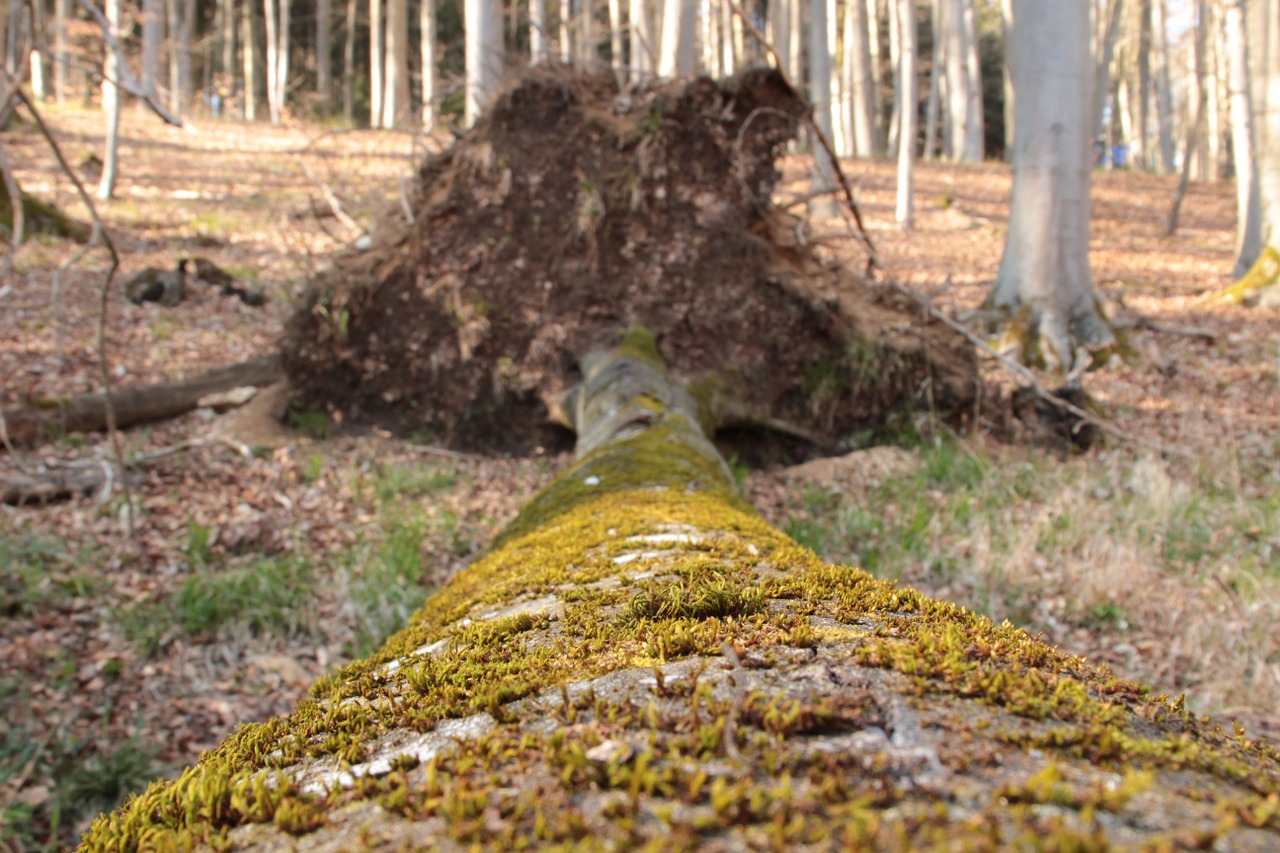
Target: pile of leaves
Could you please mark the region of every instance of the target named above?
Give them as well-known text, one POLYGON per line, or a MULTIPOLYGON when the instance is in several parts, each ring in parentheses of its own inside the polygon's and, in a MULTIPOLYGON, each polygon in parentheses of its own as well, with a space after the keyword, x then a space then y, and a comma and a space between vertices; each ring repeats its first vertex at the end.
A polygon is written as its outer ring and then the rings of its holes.
POLYGON ((975 359, 967 342, 949 329, 923 320, 917 304, 817 255, 801 221, 772 203, 778 157, 803 123, 806 105, 777 73, 751 70, 734 78, 620 87, 613 75, 544 67, 531 70, 509 86, 475 127, 420 167, 412 199, 387 211, 367 248, 342 253, 309 287, 287 327, 281 349, 292 383, 304 405, 322 408, 339 420, 367 422, 463 448, 525 452, 548 439, 540 429, 576 379, 578 361, 590 350, 613 343, 620 329, 637 322, 655 331, 676 379, 701 382, 717 427, 779 424, 827 448, 857 429, 876 428, 907 409, 929 407, 944 412, 968 406, 975 389, 975 359))

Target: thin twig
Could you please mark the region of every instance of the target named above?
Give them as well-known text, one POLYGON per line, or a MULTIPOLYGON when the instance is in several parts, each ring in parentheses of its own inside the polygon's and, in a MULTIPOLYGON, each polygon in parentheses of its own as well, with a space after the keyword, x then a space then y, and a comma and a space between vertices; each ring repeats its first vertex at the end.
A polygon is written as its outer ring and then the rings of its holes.
POLYGON ((65 157, 40 113, 25 93, 15 86, 17 96, 32 116, 63 170, 73 182, 92 219, 94 237, 99 238, 110 254, 110 265, 100 291, 100 310, 97 331, 97 344, 107 426, 120 472, 121 487, 126 501, 126 523, 128 536, 132 537, 135 531, 133 497, 125 472, 125 456, 116 423, 116 416, 109 365, 106 352, 105 331, 107 308, 107 296, 119 265, 119 255, 109 234, 106 230, 90 196, 65 157))
POLYGON ((399 197, 401 205, 407 224, 411 225, 415 225, 415 217, 410 204, 407 192, 407 177, 403 174, 398 175, 399 197))
POLYGON ((1131 328, 1142 329, 1165 334, 1202 339, 1212 344, 1217 342, 1218 334, 1213 330, 1203 327, 1182 327, 1170 326, 1156 322, 1145 316, 1139 316, 1133 323, 1131 328))
POLYGON ((3 273, 6 277, 16 258, 24 236, 24 216, 22 194, 10 167, 3 140, 0 140, 0 176, 3 180, 6 190, 10 196, 12 211, 12 219, 11 238, 12 252, 6 256, 3 273))

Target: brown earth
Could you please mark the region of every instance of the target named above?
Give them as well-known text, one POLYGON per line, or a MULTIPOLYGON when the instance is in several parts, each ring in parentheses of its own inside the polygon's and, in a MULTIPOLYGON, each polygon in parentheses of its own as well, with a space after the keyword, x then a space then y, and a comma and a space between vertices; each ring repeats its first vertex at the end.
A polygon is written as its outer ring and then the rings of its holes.
POLYGON ((471 449, 527 452, 548 439, 538 431, 576 380, 578 361, 589 351, 610 345, 625 326, 640 323, 656 333, 676 379, 700 384, 718 427, 781 421, 827 450, 854 430, 876 428, 904 410, 931 407, 947 415, 968 407, 974 396, 977 362, 967 342, 942 324, 922 321, 918 305, 837 264, 821 261, 803 238, 803 223, 772 204, 777 158, 795 134, 805 106, 777 73, 756 69, 720 83, 705 79, 621 90, 611 72, 580 75, 540 67, 509 86, 472 130, 418 170, 411 223, 403 210, 391 209, 378 224, 371 249, 346 251, 307 290, 281 344, 287 371, 305 406, 321 406, 337 419, 361 421, 471 449))

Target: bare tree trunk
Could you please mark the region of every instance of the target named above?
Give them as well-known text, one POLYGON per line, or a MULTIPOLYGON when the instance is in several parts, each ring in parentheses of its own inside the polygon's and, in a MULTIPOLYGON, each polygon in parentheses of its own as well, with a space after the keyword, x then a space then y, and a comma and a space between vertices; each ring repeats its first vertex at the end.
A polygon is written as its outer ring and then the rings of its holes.
POLYGON ((473 125, 496 88, 501 71, 502 26, 500 8, 497 0, 466 0, 465 13, 466 35, 466 108, 465 119, 467 126, 473 125))
POLYGON ((682 0, 668 0, 663 4, 661 54, 659 60, 658 74, 665 77, 688 76, 694 72, 694 30, 696 7, 693 2, 682 0))
POLYGON ((963 157, 968 162, 978 163, 983 161, 985 152, 983 103, 983 92, 978 40, 979 36, 977 22, 975 0, 963 0, 965 52, 966 114, 966 130, 963 157))
POLYGON ((1093 110, 1094 122, 1093 129, 1095 138, 1100 140, 1107 136, 1107 129, 1104 125, 1105 120, 1107 95, 1111 89, 1111 68, 1114 58, 1124 0, 1108 0, 1105 31, 1102 37, 1100 55, 1096 62, 1095 73, 1093 110))
POLYGON ((1133 142, 1133 156, 1142 168, 1151 168, 1153 164, 1150 154, 1149 109, 1150 98, 1151 6, 1153 0, 1140 0, 1138 25, 1138 43, 1136 56, 1137 84, 1136 100, 1132 104, 1136 121, 1133 142))
MULTIPOLYGON (((221 18, 221 64, 220 68, 223 78, 220 84, 225 85, 229 93, 233 86, 234 79, 242 70, 238 71, 236 65, 236 33, 237 27, 236 0, 219 0, 219 6, 221 18)), ((252 2, 252 0, 241 0, 245 3, 252 2)))
POLYGON ((30 57, 30 78, 33 98, 38 101, 48 100, 49 94, 45 72, 45 60, 47 56, 44 21, 45 17, 44 4, 45 0, 29 0, 27 15, 31 50, 30 57))
POLYGON ((572 0, 559 0, 558 7, 558 31, 559 35, 558 42, 560 60, 566 63, 570 61, 572 56, 571 21, 572 17, 572 0))
MULTIPOLYGON (((277 33, 278 20, 276 6, 277 0, 264 0, 264 15, 266 46, 266 91, 269 119, 272 125, 278 125, 281 120, 281 106, 278 100, 280 88, 277 81, 279 67, 278 58, 279 43, 277 33)), ((279 0, 283 3, 289 0, 279 0)))
POLYGON ((331 37, 332 29, 332 0, 316 0, 315 40, 316 78, 316 93, 318 97, 320 111, 324 114, 329 114, 332 98, 332 83, 331 79, 332 59, 331 37))
POLYGON ((899 150, 901 126, 902 94, 902 83, 901 79, 902 67, 900 59, 901 51, 901 37, 897 4, 898 0, 888 0, 888 21, 890 62, 893 76, 892 95, 892 105, 886 143, 886 150, 890 157, 896 158, 899 150))
POLYGON ((386 0, 387 13, 385 43, 384 97, 381 126, 385 128, 400 127, 407 123, 409 107, 408 28, 408 15, 407 0, 386 0))
POLYGON ((797 0, 769 0, 767 12, 768 16, 769 36, 783 66, 782 70, 793 83, 799 79, 791 62, 792 55, 790 50, 791 36, 791 4, 797 0))
MULTIPOLYGON (((827 51, 827 11, 826 0, 809 0, 810 27, 809 32, 810 96, 814 112, 814 120, 819 129, 830 139, 832 123, 830 81, 831 58, 827 51)), ((813 146, 814 165, 813 186, 814 191, 828 191, 835 187, 833 165, 825 150, 815 142, 813 146)), ((827 194, 815 198, 810 210, 817 215, 831 215, 834 210, 831 195, 827 194)))
POLYGON ((244 0, 241 4, 242 10, 243 29, 241 34, 244 87, 243 93, 244 117, 245 121, 256 121, 259 85, 258 72, 261 65, 260 58, 260 49, 255 20, 254 3, 250 0, 244 0))
MULTIPOLYGON (((1207 0, 1196 0, 1195 10, 1197 19, 1201 25, 1196 28, 1194 43, 1194 75, 1199 87, 1195 103, 1194 119, 1188 126, 1179 183, 1175 193, 1165 228, 1165 236, 1171 237, 1176 234, 1180 211, 1189 183, 1193 162, 1193 153, 1196 148, 1206 120, 1205 113, 1207 103, 1205 63, 1206 44, 1208 32, 1207 19, 1208 5, 1207 0)), ((1162 0, 1156 0, 1156 4, 1162 4, 1162 0)))
POLYGON ((918 104, 916 70, 917 34, 915 0, 897 0, 898 27, 901 44, 899 51, 901 96, 901 126, 899 141, 895 218, 905 230, 913 228, 913 178, 918 104))
MULTIPOLYGON (((547 54, 547 31, 546 0, 529 0, 530 29, 529 33, 530 47, 530 64, 536 64, 544 60, 547 54)), ((611 0, 615 4, 617 0, 611 0)))
MULTIPOLYGON (((722 74, 726 76, 733 75, 737 71, 734 31, 734 17, 732 13, 732 8, 726 0, 720 0, 720 28, 721 66, 722 74)), ((797 4, 801 0, 791 0, 792 4, 797 4)))
POLYGON ((957 161, 966 159, 966 141, 969 135, 968 126, 968 84, 966 78, 966 44, 964 26, 964 0, 943 0, 943 12, 942 17, 947 100, 944 154, 950 159, 957 161))
MULTIPOLYGON (((1016 93, 1013 86, 1011 69, 1008 59, 1002 65, 1003 90, 1004 100, 1003 108, 1005 152, 1004 157, 1005 162, 1012 162, 1016 134, 1015 115, 1016 93)), ((1002 40, 1007 52, 1012 22, 1012 0, 1001 0, 1001 12, 1002 40)))
POLYGON ((55 16, 53 70, 53 85, 55 97, 59 104, 64 104, 69 100, 71 71, 70 48, 67 26, 68 19, 71 15, 71 0, 54 0, 55 16))
POLYGON ((1232 132, 1232 147, 1235 172, 1237 211, 1234 278, 1242 277, 1257 260, 1262 249, 1261 230, 1261 213, 1250 85, 1248 45, 1246 37, 1244 0, 1227 0, 1225 7, 1225 31, 1228 71, 1227 75, 1232 132))
MULTIPOLYGON (((1159 166, 1161 174, 1170 174, 1174 168, 1173 122, 1174 118, 1168 52, 1168 38, 1165 11, 1165 0, 1152 0, 1152 37, 1155 43, 1155 56, 1157 64, 1155 76, 1156 88, 1156 108, 1160 161, 1159 166)), ((1207 19, 1199 19, 1197 29, 1206 31, 1210 25, 1207 19)), ((1203 82, 1198 80, 1196 86, 1203 82)))
POLYGON ((865 2, 854 0, 846 4, 844 61, 850 94, 848 98, 851 136, 855 155, 861 157, 872 157, 875 153, 875 123, 873 77, 871 72, 865 2))
POLYGON ((838 36, 840 32, 838 10, 836 0, 826 0, 827 36, 827 48, 829 64, 831 71, 829 85, 831 104, 830 108, 832 125, 831 141, 837 157, 852 157, 852 143, 847 132, 847 123, 844 119, 847 102, 842 74, 842 64, 836 61, 840 57, 838 36))
POLYGON ((1225 60, 1222 47, 1223 29, 1217 6, 1211 4, 1209 10, 1213 23, 1209 37, 1208 79, 1207 83, 1208 101, 1206 116, 1206 152, 1209 169, 1208 179, 1215 181, 1223 178, 1226 174, 1223 140, 1223 107, 1221 93, 1225 72, 1225 60))
MULTIPOLYGON (((103 168, 97 192, 98 198, 105 200, 113 197, 118 169, 118 139, 120 115, 120 102, 119 71, 116 52, 107 47, 104 65, 104 77, 102 87, 102 103, 106 121, 106 135, 103 168)), ((121 0, 106 0, 105 11, 108 24, 112 34, 118 39, 121 34, 121 0)))
POLYGON ((649 4, 648 0, 629 0, 630 64, 632 80, 638 80, 649 75, 653 68, 652 54, 653 42, 650 26, 649 4))
MULTIPOLYGON (((941 0, 932 0, 931 9, 931 28, 932 46, 928 97, 926 105, 926 116, 924 142, 922 156, 927 161, 934 160, 937 143, 940 106, 940 91, 942 58, 941 19, 941 0)), ((1007 61, 1004 65, 1006 78, 1008 74, 1007 61)), ((1009 106, 1006 99, 1006 113, 1009 106)))
POLYGON ((1088 261, 1091 168, 1088 139, 1093 123, 1088 5, 1085 0, 1065 0, 1045 5, 1036 0, 1014 0, 1012 36, 1009 46, 1017 100, 1017 129, 1013 186, 1007 239, 996 282, 986 305, 1018 319, 1009 328, 1015 336, 1009 344, 1024 361, 1069 369, 1074 364, 1077 345, 1092 348, 1109 344, 1115 339, 1098 312, 1088 261))
POLYGON ((1280 0, 1248 0, 1246 25, 1249 41, 1248 52, 1251 102, 1256 148, 1259 195, 1261 248, 1257 259, 1236 286, 1242 291, 1256 290, 1275 282, 1280 271, 1280 0))
MULTIPOLYGON (((420 0, 420 44, 422 71, 422 125, 425 130, 432 130, 436 126, 438 111, 437 74, 437 17, 436 0, 420 0)), ((543 0, 535 0, 536 5, 543 6, 543 0)), ((534 53, 535 57, 541 55, 541 46, 538 51, 534 53)))
POLYGON ((370 77, 370 125, 374 128, 380 128, 383 113, 384 89, 384 65, 385 61, 383 0, 369 0, 370 55, 369 59, 370 77))
POLYGON ((160 49, 164 36, 164 13, 162 0, 142 0, 142 58, 140 83, 144 92, 155 98, 158 91, 160 49))
POLYGON ((343 62, 343 121, 348 125, 354 124, 355 118, 354 110, 355 44, 359 4, 358 0, 347 0, 344 41, 343 62))
MULTIPOLYGON (((578 55, 587 67, 598 58, 598 44, 595 29, 595 0, 579 0, 580 7, 579 16, 580 25, 579 30, 579 48, 578 55)), ((681 7, 685 4, 681 2, 681 7)))
MULTIPOLYGON (((610 55, 610 63, 616 74, 624 65, 624 36, 621 0, 608 0, 610 55)), ((702 0, 705 10, 707 0, 702 0)))
MULTIPOLYGON (((867 13, 868 45, 871 68, 873 111, 875 122, 873 128, 873 144, 877 152, 884 150, 888 135, 887 128, 881 127, 884 121, 882 63, 882 48, 878 0, 865 0, 865 8, 867 13)), ((851 0, 852 3, 860 0, 851 0)))

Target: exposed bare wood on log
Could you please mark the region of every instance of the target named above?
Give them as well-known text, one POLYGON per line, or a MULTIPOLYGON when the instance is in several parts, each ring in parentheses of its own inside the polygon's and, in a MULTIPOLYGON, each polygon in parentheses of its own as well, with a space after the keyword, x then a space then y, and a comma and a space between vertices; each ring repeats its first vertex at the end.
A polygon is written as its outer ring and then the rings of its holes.
MULTIPOLYGON (((216 369, 198 376, 170 383, 120 388, 112 392, 116 423, 119 428, 176 417, 194 409, 206 396, 244 386, 263 387, 284 378, 278 355, 272 355, 216 369)), ((106 398, 101 392, 65 398, 47 398, 4 410, 3 421, 10 442, 26 444, 51 435, 99 430, 107 428, 106 398)))

